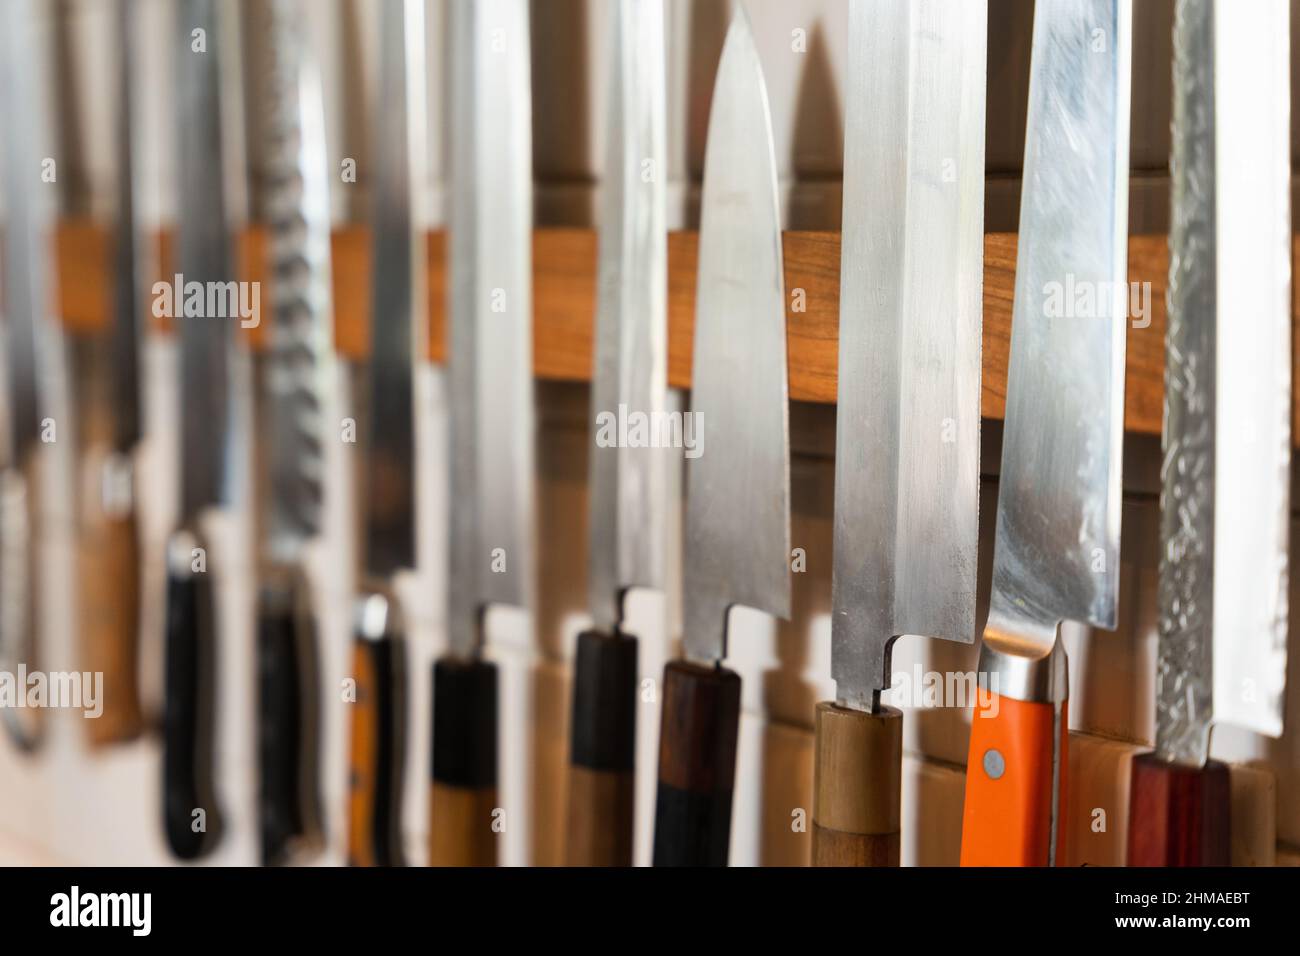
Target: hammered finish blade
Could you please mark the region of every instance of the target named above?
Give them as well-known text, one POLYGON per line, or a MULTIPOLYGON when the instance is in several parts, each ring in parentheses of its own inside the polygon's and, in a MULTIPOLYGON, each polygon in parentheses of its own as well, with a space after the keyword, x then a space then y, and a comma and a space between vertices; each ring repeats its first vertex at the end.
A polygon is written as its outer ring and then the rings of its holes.
POLYGON ((779 201, 773 139, 766 87, 747 15, 740 8, 729 29, 715 81, 707 140, 700 229, 691 405, 698 422, 699 456, 686 462, 687 502, 684 560, 684 646, 687 657, 706 662, 725 658, 727 611, 739 604, 786 618, 790 612, 790 492, 785 311, 779 201))
POLYGON ((591 413, 589 540, 588 576, 590 608, 597 628, 609 632, 621 621, 621 592, 632 586, 661 587, 663 582, 664 540, 661 523, 667 451, 617 440, 613 446, 601 443, 601 431, 641 415, 653 425, 663 413, 665 400, 667 256, 665 196, 665 89, 664 12, 661 0, 617 0, 613 11, 614 61, 601 214, 595 353, 591 413))
POLYGON ((527 0, 455 0, 451 8, 453 101, 450 240, 449 400, 451 407, 451 539, 450 642, 453 655, 471 657, 478 647, 481 617, 491 604, 531 606, 533 563, 533 423, 531 246, 532 214, 532 166, 529 7, 527 0))
POLYGON ((968 643, 974 640, 979 468, 984 159, 986 3, 967 0, 876 0, 850 6, 849 44, 854 58, 848 75, 839 343, 832 640, 832 669, 840 704, 869 709, 890 682, 890 648, 894 638, 910 633, 968 643))

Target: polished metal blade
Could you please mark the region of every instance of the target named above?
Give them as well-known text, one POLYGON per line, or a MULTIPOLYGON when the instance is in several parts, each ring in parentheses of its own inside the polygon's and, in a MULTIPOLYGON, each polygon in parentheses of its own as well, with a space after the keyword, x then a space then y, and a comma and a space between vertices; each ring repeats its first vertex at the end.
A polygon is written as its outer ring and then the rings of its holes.
MULTIPOLYGON (((191 521, 206 507, 223 502, 229 493, 232 449, 229 373, 230 351, 238 315, 223 306, 217 290, 235 291, 225 174, 220 72, 220 4, 215 0, 182 0, 175 16, 174 54, 177 66, 175 103, 176 129, 186 131, 178 137, 179 183, 177 214, 180 271, 186 290, 194 283, 202 284, 204 304, 192 315, 184 305, 186 296, 178 296, 174 311, 180 334, 180 396, 182 404, 181 520, 191 521), (195 49, 196 30, 202 30, 206 49, 195 49)), ((225 307, 234 300, 225 295, 225 307)))
POLYGON ((966 0, 879 0, 850 7, 839 345, 832 638, 832 671, 841 705, 870 709, 890 683, 890 647, 898 635, 915 634, 968 643, 974 640, 978 521, 983 226, 986 3, 966 0))
POLYGON ((267 556, 289 561, 298 559, 303 545, 321 530, 326 431, 324 394, 331 376, 332 327, 329 193, 323 105, 319 76, 304 33, 305 5, 299 0, 271 0, 265 7, 267 83, 259 106, 267 156, 264 177, 264 206, 271 225, 272 299, 273 319, 268 350, 262 360, 268 479, 265 531, 267 556))
POLYGON ((1200 767, 1209 759, 1211 721, 1227 721, 1260 733, 1280 735, 1286 662, 1291 388, 1289 140, 1289 11, 1285 0, 1266 0, 1245 10, 1209 0, 1180 0, 1175 9, 1174 50, 1173 202, 1167 335, 1156 751, 1167 760, 1200 767))
POLYGON ((529 607, 532 595, 534 414, 533 408, 531 251, 532 179, 529 7, 527 0, 455 0, 451 9, 453 80, 449 401, 451 405, 451 548, 450 637, 452 653, 464 657, 477 652, 483 613, 493 604, 529 607))
POLYGON ((114 268, 113 311, 109 336, 109 388, 113 450, 128 456, 142 437, 139 359, 141 337, 140 322, 144 301, 145 265, 148 261, 147 243, 136 219, 137 178, 141 172, 138 154, 142 134, 135 102, 135 79, 138 50, 135 36, 137 0, 117 0, 119 55, 117 78, 116 150, 117 202, 114 244, 114 268))
POLYGON ((427 306, 424 225, 419 214, 426 167, 426 89, 424 0, 389 0, 381 6, 379 95, 374 107, 376 172, 373 192, 370 387, 364 565, 368 574, 385 579, 400 569, 415 567, 415 430, 413 378, 415 364, 427 348, 427 306))
POLYGON ((1021 211, 989 624, 984 637, 984 655, 1001 653, 1018 660, 1047 660, 1055 645, 1059 622, 1070 619, 1107 628, 1115 627, 1119 575, 1120 495, 1126 310, 1127 212, 1131 6, 1127 0, 1041 0, 1035 8, 1021 211))
POLYGON ((684 564, 684 648, 689 659, 718 662, 726 655, 727 610, 738 604, 787 618, 790 612, 790 501, 786 334, 780 213, 773 139, 766 87, 748 19, 741 7, 729 27, 715 81, 708 132, 701 211, 691 403, 698 457, 688 458, 684 564))
POLYGON ((668 450, 652 446, 665 405, 667 255, 665 195, 665 85, 664 14, 662 0, 617 0, 613 9, 613 63, 600 227, 595 356, 591 406, 590 480, 588 584, 591 611, 596 627, 610 631, 621 619, 621 594, 631 586, 661 587, 663 582, 664 540, 662 507, 668 450))

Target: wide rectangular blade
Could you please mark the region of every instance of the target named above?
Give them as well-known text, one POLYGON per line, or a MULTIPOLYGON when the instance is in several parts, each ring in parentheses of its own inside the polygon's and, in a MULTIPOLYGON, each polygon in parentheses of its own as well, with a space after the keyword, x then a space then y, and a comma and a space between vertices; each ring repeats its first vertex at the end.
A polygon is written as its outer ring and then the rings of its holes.
POLYGON ((533 408, 531 251, 532 176, 529 6, 526 0, 456 0, 452 6, 453 122, 451 219, 450 355, 452 548, 450 610, 451 652, 470 657, 477 649, 483 612, 494 603, 528 608, 532 598, 534 414, 533 408))
POLYGON ((427 340, 424 225, 418 215, 426 172, 425 37, 423 0, 390 0, 381 5, 380 68, 379 95, 373 110, 376 172, 373 192, 370 389, 364 567, 373 576, 386 579, 399 569, 415 567, 415 430, 413 379, 415 357, 423 355, 427 340))
POLYGON ((1028 642, 1044 657, 1051 650, 1059 622, 1068 619, 1114 628, 1119 578, 1120 500, 1126 310, 1127 214, 1131 8, 1128 0, 1040 0, 1035 9, 1025 154, 989 628, 989 634, 1009 634, 1022 652, 1028 642))
POLYGON ((636 415, 653 430, 661 419, 665 401, 667 255, 665 193, 665 87, 664 12, 661 0, 617 0, 613 12, 614 51, 600 225, 595 356, 591 404, 593 440, 589 453, 589 602, 596 627, 609 631, 620 622, 620 593, 632 586, 661 587, 663 580, 664 538, 661 522, 667 452, 646 443, 622 439, 624 424, 630 436, 636 415))
POLYGON ((138 53, 135 32, 137 0, 117 0, 117 27, 119 43, 116 128, 117 204, 114 243, 114 268, 113 311, 109 336, 109 387, 113 449, 120 454, 129 455, 142 436, 139 368, 140 320, 144 304, 143 287, 147 257, 145 236, 138 226, 136 216, 137 179, 141 165, 138 159, 138 143, 142 135, 135 100, 136 57, 138 53))
POLYGON ((968 643, 974 640, 978 525, 984 157, 987 4, 965 0, 879 0, 850 7, 840 312, 833 590, 832 667, 840 703, 868 709, 890 683, 890 647, 896 636, 914 634, 968 643))
POLYGON ((684 561, 684 648, 689 659, 715 662, 725 657, 727 611, 737 604, 787 618, 790 611, 790 499, 786 336, 782 243, 774 145, 765 83, 747 15, 739 8, 728 31, 715 81, 708 132, 701 211, 691 403, 698 457, 687 460, 687 504, 684 561))
POLYGON ((330 253, 330 209, 323 105, 319 76, 304 33, 304 8, 300 0, 272 0, 262 8, 267 36, 267 86, 263 91, 261 125, 265 142, 264 205, 271 223, 272 298, 273 316, 269 349, 262 361, 267 462, 269 474, 266 529, 268 555, 294 561, 304 543, 320 531, 322 518, 325 428, 324 392, 331 373, 332 323, 330 253))
POLYGON ((195 315, 182 305, 189 296, 178 297, 175 308, 181 343, 180 390, 183 413, 181 478, 182 520, 190 521, 205 507, 222 502, 229 491, 232 448, 229 367, 233 328, 239 316, 207 314, 206 303, 215 301, 214 289, 234 289, 234 274, 228 218, 221 100, 219 3, 214 0, 182 0, 175 19, 174 54, 177 66, 175 106, 176 128, 186 133, 177 137, 179 154, 178 238, 180 271, 186 290, 198 282, 204 291, 205 306, 195 315), (196 49, 196 31, 201 30, 205 49, 196 49))

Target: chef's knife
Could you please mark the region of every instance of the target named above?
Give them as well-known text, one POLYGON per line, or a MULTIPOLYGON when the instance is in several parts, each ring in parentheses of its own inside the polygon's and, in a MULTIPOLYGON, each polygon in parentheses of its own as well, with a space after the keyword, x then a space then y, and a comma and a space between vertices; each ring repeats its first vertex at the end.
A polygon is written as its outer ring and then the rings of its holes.
POLYGON ((296 847, 314 841, 320 817, 316 759, 317 703, 314 692, 315 630, 304 558, 305 546, 321 531, 325 461, 325 391, 332 375, 330 213, 323 105, 319 78, 303 29, 306 12, 302 0, 269 0, 262 7, 266 57, 261 122, 265 146, 264 207, 270 222, 273 314, 268 351, 260 360, 264 430, 265 495, 263 505, 258 632, 260 815, 263 862, 271 864, 288 861, 296 847))
POLYGON ((88 738, 96 747, 129 740, 140 734, 144 722, 138 687, 140 604, 140 557, 136 455, 141 436, 139 365, 140 322, 148 250, 137 223, 140 123, 135 107, 136 42, 134 37, 136 0, 117 0, 116 23, 118 43, 116 137, 117 210, 113 244, 113 292, 111 325, 94 358, 103 367, 105 388, 93 394, 100 406, 90 414, 107 416, 107 434, 89 448, 85 463, 89 471, 80 531, 83 538, 81 640, 88 670, 103 673, 102 715, 87 724, 88 738))
POLYGON ((1281 733, 1286 658, 1291 384, 1290 315, 1289 12, 1286 0, 1265 0, 1245 7, 1209 0, 1179 0, 1175 8, 1172 191, 1161 512, 1160 597, 1155 751, 1133 760, 1129 832, 1129 865, 1229 865, 1229 769, 1209 756, 1212 723, 1226 721, 1272 737, 1281 733))
MULTIPOLYGON (((624 593, 633 586, 662 587, 663 572, 662 501, 665 475, 663 454, 650 447, 605 446, 595 440, 590 445, 588 591, 594 626, 578 636, 574 676, 568 811, 568 862, 579 865, 631 865, 637 676, 637 639, 622 629, 624 593)), ((613 58, 599 250, 595 360, 591 405, 591 427, 595 436, 602 416, 642 415, 657 422, 665 402, 667 266, 664 175, 664 75, 663 6, 661 0, 618 0, 613 9, 613 58)))
POLYGON ((654 846, 654 865, 725 865, 727 859, 740 704, 740 676, 724 667, 730 608, 739 604, 785 618, 790 614, 790 507, 786 340, 782 245, 774 147, 766 87, 747 15, 739 7, 727 34, 715 82, 708 133, 701 212, 691 408, 705 439, 701 456, 689 462, 684 565, 684 659, 668 663, 664 674, 654 846))
POLYGON ((201 305, 189 296, 177 297, 174 318, 180 333, 181 504, 179 525, 168 540, 163 763, 165 832, 172 851, 181 859, 193 859, 209 851, 218 841, 222 824, 213 782, 217 619, 208 542, 201 523, 208 510, 228 502, 231 447, 228 371, 235 315, 210 314, 208 292, 233 283, 234 275, 227 206, 222 121, 219 4, 214 0, 182 0, 177 9, 173 54, 176 58, 175 109, 179 164, 178 227, 180 272, 187 288, 198 282, 205 291, 201 305), (196 40, 196 30, 203 30, 203 45, 196 40))
POLYGON ((1128 0, 1039 0, 1035 12, 1016 278, 990 605, 979 661, 980 696, 973 717, 967 771, 961 859, 962 865, 1056 865, 1063 859, 1068 693, 1067 661, 1059 635, 1061 621, 1074 620, 1109 629, 1115 627, 1119 577, 1120 493, 1126 304, 1128 134, 1131 8, 1128 0))
POLYGON ((401 865, 403 857, 400 831, 405 702, 405 617, 393 585, 396 573, 416 566, 415 409, 413 382, 415 363, 427 344, 425 249, 420 200, 426 171, 425 36, 423 0, 387 0, 380 8, 380 83, 374 111, 376 168, 373 191, 370 392, 362 576, 356 611, 353 664, 357 698, 352 708, 348 859, 354 865, 401 865))
POLYGON ((903 713, 880 702, 889 684, 892 641, 907 633, 967 643, 974 641, 978 526, 980 357, 983 226, 986 3, 967 0, 858 0, 850 8, 840 319, 831 662, 837 700, 817 705, 812 858, 817 865, 898 865, 903 713))
POLYGON ((435 662, 430 837, 430 861, 435 865, 492 865, 496 856, 493 812, 496 804, 497 736, 497 679, 495 665, 482 658, 488 612, 495 605, 531 607, 533 564, 533 450, 531 252, 532 207, 529 7, 526 0, 456 0, 451 9, 453 105, 449 399, 451 407, 451 525, 450 652, 435 662))
MULTIPOLYGON (((43 163, 38 144, 45 141, 49 117, 43 51, 35 25, 36 5, 28 0, 4 3, 0 18, 0 170, 4 183, 4 268, 0 301, 4 314, 8 417, 6 458, 0 478, 0 668, 16 675, 21 667, 35 670, 39 659, 39 485, 37 472, 48 400, 47 353, 52 301, 48 270, 53 249, 53 184, 43 180, 43 163)), ((19 749, 33 750, 42 738, 39 709, 5 707, 4 726, 19 749)))

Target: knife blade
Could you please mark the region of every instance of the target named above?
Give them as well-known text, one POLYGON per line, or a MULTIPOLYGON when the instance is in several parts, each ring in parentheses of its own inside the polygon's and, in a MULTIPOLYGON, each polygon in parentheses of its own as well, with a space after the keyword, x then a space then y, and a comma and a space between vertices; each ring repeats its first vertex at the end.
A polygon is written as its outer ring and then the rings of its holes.
POLYGON ((654 865, 726 865, 739 714, 740 677, 724 667, 729 609, 738 604, 787 619, 790 612, 790 492, 785 307, 779 202, 772 130, 765 81, 747 15, 739 6, 729 28, 715 80, 707 140, 701 214, 691 408, 707 437, 702 454, 688 465, 684 563, 684 659, 665 666, 654 845, 654 865))
POLYGON ((568 860, 575 865, 631 865, 638 640, 623 629, 623 596, 632 586, 662 587, 664 547, 661 523, 666 464, 658 448, 599 441, 601 423, 643 416, 650 423, 658 422, 665 405, 667 252, 664 174, 664 12, 661 0, 619 0, 613 8, 613 50, 599 249, 595 355, 591 401, 592 442, 589 451, 589 519, 588 592, 594 627, 579 634, 574 668, 568 821, 568 860))
MULTIPOLYGON (((0 159, 4 181, 5 224, 3 294, 8 415, 8 438, 0 504, 0 667, 12 673, 39 667, 39 463, 43 424, 50 393, 50 324, 53 301, 49 276, 49 258, 54 244, 53 201, 38 148, 49 128, 48 92, 43 82, 45 48, 38 38, 35 6, 27 0, 5 4, 0 25, 0 87, 4 123, 0 159)), ((24 752, 36 749, 43 736, 39 709, 4 707, 4 725, 15 745, 24 752)))
POLYGON ((357 694, 352 714, 349 859, 354 865, 401 865, 402 855, 400 827, 405 702, 405 615, 393 587, 393 575, 416 564, 415 511, 415 430, 414 367, 427 343, 425 229, 419 215, 426 164, 426 72, 423 0, 390 0, 380 7, 380 82, 375 108, 376 163, 372 225, 372 335, 363 571, 356 613, 353 670, 357 694))
POLYGON ((165 832, 174 855, 190 860, 209 852, 218 841, 223 826, 213 782, 217 616, 215 589, 208 572, 210 547, 200 524, 208 510, 228 503, 233 460, 228 369, 235 317, 219 314, 222 304, 206 292, 232 287, 234 273, 228 216, 221 89, 221 17, 215 0, 182 0, 177 9, 174 38, 176 128, 185 132, 178 138, 179 196, 178 246, 180 271, 185 287, 205 290, 203 305, 184 297, 175 303, 175 319, 180 334, 181 468, 180 522, 168 541, 163 770, 165 832), (202 48, 195 38, 202 29, 202 48))
POLYGON ((329 190, 322 96, 318 72, 302 27, 306 12, 300 0, 272 0, 262 8, 266 40, 266 80, 260 116, 267 151, 263 199, 271 227, 273 326, 261 367, 267 487, 264 506, 259 624, 260 780, 262 850, 264 863, 288 861, 298 848, 318 843, 320 811, 316 770, 315 627, 303 550, 321 532, 325 462, 325 391, 333 376, 329 190))
POLYGON ((907 633, 966 643, 974 641, 978 522, 986 4, 955 0, 879 0, 850 7, 844 194, 833 577, 832 664, 837 700, 817 705, 812 857, 820 865, 899 863, 902 712, 880 701, 891 682, 890 661, 893 640, 907 633))
POLYGON ((1225 721, 1271 737, 1280 735, 1286 664, 1290 431, 1289 11, 1286 3, 1270 0, 1243 11, 1207 0, 1182 0, 1175 6, 1171 226, 1161 513, 1160 600, 1155 751, 1135 758, 1130 791, 1129 865, 1229 865, 1229 769, 1209 756, 1212 725, 1225 721))
POLYGON ((1068 673, 1058 627, 1067 619, 1113 630, 1118 595, 1127 251, 1127 186, 1131 5, 1127 0, 1048 0, 1036 5, 1006 407, 989 613, 978 664, 982 693, 973 718, 968 761, 961 858, 962 865, 1055 865, 1063 859, 1068 673))
POLYGON ((496 855, 491 815, 496 802, 496 666, 482 657, 488 611, 498 605, 531 608, 533 584, 534 442, 531 258, 532 203, 529 9, 526 0, 458 0, 451 6, 453 130, 454 141, 451 153, 449 387, 451 419, 451 564, 449 606, 450 650, 434 665, 433 752, 429 859, 436 865, 492 865, 496 855))

